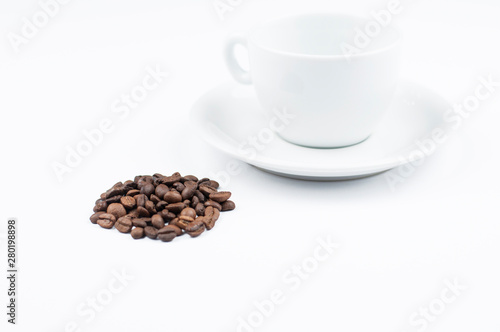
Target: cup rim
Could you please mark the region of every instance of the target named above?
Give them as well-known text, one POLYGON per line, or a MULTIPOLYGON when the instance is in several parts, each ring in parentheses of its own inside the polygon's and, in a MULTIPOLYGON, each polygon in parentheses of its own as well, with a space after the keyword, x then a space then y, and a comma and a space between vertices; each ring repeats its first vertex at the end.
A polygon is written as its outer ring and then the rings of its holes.
POLYGON ((256 41, 254 37, 257 30, 276 22, 292 19, 315 16, 323 16, 347 18, 360 20, 368 22, 369 20, 368 16, 330 12, 309 12, 311 13, 291 14, 268 20, 257 25, 250 29, 247 34, 247 39, 260 48, 268 52, 283 56, 287 56, 301 58, 306 58, 330 60, 352 58, 360 58, 385 52, 394 48, 399 44, 402 38, 400 30, 390 26, 388 26, 383 28, 393 31, 396 36, 395 40, 390 42, 389 45, 372 50, 366 51, 361 50, 360 52, 352 54, 348 56, 344 54, 330 54, 324 55, 285 51, 264 46, 256 41))

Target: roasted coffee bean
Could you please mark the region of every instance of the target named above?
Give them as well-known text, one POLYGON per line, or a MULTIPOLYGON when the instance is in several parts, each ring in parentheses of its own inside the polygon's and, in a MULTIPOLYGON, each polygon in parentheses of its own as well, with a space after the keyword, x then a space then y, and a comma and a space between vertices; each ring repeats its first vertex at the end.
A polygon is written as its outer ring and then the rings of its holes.
POLYGON ((144 207, 146 202, 149 199, 143 194, 139 194, 134 197, 136 201, 137 206, 140 207, 144 207))
POLYGON ((175 233, 171 232, 169 233, 158 234, 158 239, 159 239, 163 242, 170 242, 175 239, 176 235, 175 233))
POLYGON ((148 224, 145 219, 147 218, 133 218, 132 221, 133 226, 145 228, 148 224))
MULTIPOLYGON (((100 196, 100 200, 105 200, 106 198, 106 193, 102 193, 100 196)), ((97 204, 97 201, 96 202, 97 204)))
POLYGON ((198 180, 198 178, 196 176, 192 175, 187 175, 181 178, 181 182, 192 181, 197 182, 198 180))
POLYGON ((195 222, 191 223, 187 226, 186 231, 190 236, 194 238, 202 234, 205 230, 205 224, 201 221, 200 221, 195 222))
POLYGON ((155 195, 161 198, 162 198, 166 195, 165 194, 169 192, 169 187, 164 184, 161 184, 157 186, 155 190, 155 195))
POLYGON ((220 203, 222 203, 228 200, 231 196, 231 192, 223 191, 215 193, 209 195, 209 198, 214 201, 220 203))
POLYGON ((148 183, 152 184, 154 180, 152 176, 148 175, 147 175, 143 177, 143 181, 146 181, 144 182, 148 183))
POLYGON ((152 224, 154 228, 160 229, 164 227, 165 225, 165 223, 163 219, 160 214, 156 214, 152 216, 151 221, 152 224))
POLYGON ((200 202, 204 203, 206 200, 206 198, 203 193, 201 193, 198 189, 195 193, 195 195, 199 200, 200 202))
POLYGON ((145 185, 151 183, 147 181, 146 182, 145 177, 142 177, 137 183, 137 189, 141 190, 145 185))
POLYGON ((150 199, 151 203, 152 201, 154 205, 155 203, 155 205, 161 201, 161 199, 157 196, 153 194, 152 194, 149 199, 150 199))
POLYGON ((111 188, 108 192, 107 198, 114 196, 121 195, 125 195, 128 190, 134 189, 128 187, 121 182, 118 182, 112 187, 111 188))
POLYGON ((214 217, 212 217, 213 222, 216 223, 214 222, 218 221, 220 212, 217 210, 215 211, 217 211, 214 215, 214 217))
POLYGON ((218 182, 213 180, 209 180, 208 183, 209 186, 215 189, 218 189, 220 186, 218 182))
POLYGON ((199 180, 198 179, 198 184, 199 184, 210 181, 210 179, 208 178, 203 178, 199 180))
POLYGON ((181 236, 183 233, 182 229, 174 225, 168 225, 159 230, 159 234, 166 233, 170 233, 172 232, 176 234, 176 236, 181 236))
POLYGON ((135 227, 131 232, 131 236, 135 239, 141 239, 145 237, 145 235, 144 228, 140 227, 135 227))
POLYGON ((170 176, 162 178, 161 183, 168 185, 172 185, 173 183, 178 182, 181 180, 181 175, 177 172, 170 176))
POLYGON ((118 183, 115 186, 106 192, 106 199, 112 197, 126 194, 127 193, 129 189, 121 184, 122 183, 118 183))
POLYGON ((97 224, 104 228, 109 229, 111 229, 116 221, 116 217, 114 215, 107 213, 105 213, 100 215, 97 221, 97 224))
POLYGON ((192 232, 196 231, 205 225, 204 224, 201 220, 196 219, 198 220, 194 221, 193 221, 189 223, 188 224, 185 230, 187 231, 185 232, 192 232))
MULTIPOLYGON (((126 193, 127 192, 131 190, 137 189, 137 184, 136 184, 133 182, 128 182, 127 180, 127 183, 124 183, 124 189, 126 189, 126 193)), ((125 194, 127 193, 123 194, 123 195, 127 195, 125 194)))
POLYGON ((189 207, 185 208, 181 211, 179 216, 185 216, 189 217, 193 219, 196 218, 196 211, 192 208, 189 207))
POLYGON ((215 224, 218 219, 220 214, 219 210, 210 206, 206 208, 205 213, 204 219, 202 219, 206 226, 207 230, 211 230, 215 225, 215 224))
POLYGON ((132 218, 138 218, 139 216, 139 211, 137 209, 137 208, 132 210, 126 215, 132 218))
POLYGON ((181 202, 177 203, 175 203, 167 205, 165 208, 167 210, 174 213, 179 213, 185 208, 185 204, 181 202))
POLYGON ((165 178, 164 177, 164 175, 157 173, 153 175, 153 183, 155 186, 155 187, 161 184, 161 179, 165 178))
POLYGON ((154 239, 156 239, 158 234, 158 230, 156 228, 149 226, 148 226, 144 228, 145 235, 149 238, 154 239))
POLYGON ((136 205, 136 201, 135 201, 134 197, 128 196, 122 196, 120 200, 120 203, 128 210, 129 210, 133 209, 136 205))
POLYGON ((162 178, 165 176, 160 173, 156 173, 152 175, 153 179, 158 178, 162 178))
POLYGON ((104 219, 102 220, 106 219, 112 221, 113 223, 116 222, 116 217, 113 215, 108 213, 104 213, 99 215, 99 219, 104 219))
POLYGON ((215 222, 216 221, 219 219, 220 215, 220 210, 216 209, 214 209, 214 214, 213 212, 212 220, 213 218, 215 222))
POLYGON ((138 206, 140 207, 137 207, 138 217, 150 217, 150 214, 146 208, 142 207, 138 206))
POLYGON ((216 220, 215 220, 212 218, 205 216, 201 217, 197 217, 199 218, 195 220, 200 220, 204 223, 206 228, 208 231, 212 229, 215 225, 216 220))
POLYGON ((115 228, 122 233, 128 233, 131 231, 132 227, 132 222, 130 218, 126 217, 122 217, 118 219, 115 224, 115 228))
POLYGON ((220 210, 217 209, 211 206, 210 206, 206 208, 205 212, 205 216, 210 218, 213 219, 215 220, 213 221, 217 221, 220 215, 220 210))
POLYGON ((187 180, 189 181, 184 182, 184 185, 187 187, 193 187, 197 188, 198 187, 198 183, 195 181, 187 180))
POLYGON ((215 209, 221 210, 222 208, 222 207, 219 203, 212 200, 209 200, 207 201, 203 204, 207 207, 211 206, 217 208, 215 209))
POLYGON ((141 193, 144 194, 141 190, 142 190, 142 188, 146 185, 151 183, 144 181, 146 180, 140 179, 142 180, 139 180, 137 189, 140 190, 141 193))
POLYGON ((120 195, 116 196, 115 196, 108 198, 105 200, 108 205, 114 203, 119 203, 122 196, 120 195))
POLYGON ((129 187, 129 188, 133 189, 137 187, 137 185, 134 181, 130 180, 125 181, 123 184, 125 187, 129 187))
POLYGON ((195 193, 197 189, 197 183, 192 181, 187 181, 184 183, 185 189, 181 192, 182 197, 184 200, 191 199, 195 193))
POLYGON ((173 240, 176 236, 178 236, 182 234, 182 230, 181 229, 177 227, 172 225, 168 225, 158 231, 158 237, 161 241, 165 242, 169 242, 173 240))
POLYGON ((110 204, 107 209, 107 213, 110 214, 114 215, 116 219, 126 215, 127 214, 126 210, 123 206, 122 204, 118 203, 112 203, 114 204, 110 204))
POLYGON ((161 201, 157 203, 156 206, 156 210, 159 211, 163 210, 168 204, 166 201, 161 201))
POLYGON ((203 220, 201 220, 205 223, 207 230, 211 230, 215 225, 215 224, 218 219, 220 214, 219 210, 212 207, 209 207, 208 210, 205 211, 205 215, 203 220))
POLYGON ((176 226, 182 229, 186 229, 187 226, 189 222, 188 222, 184 220, 180 220, 179 218, 175 218, 168 224, 176 226))
POLYGON ((151 201, 147 201, 145 205, 146 210, 148 211, 150 215, 152 215, 156 213, 156 211, 155 204, 151 201))
POLYGON ((97 224, 97 222, 99 218, 99 216, 106 213, 105 211, 100 211, 95 213, 90 217, 90 221, 94 224, 97 224))
POLYGON ((170 191, 164 195, 163 200, 169 203, 177 203, 182 202, 183 199, 181 194, 179 192, 175 191, 170 191))
POLYGON ((153 183, 153 184, 155 187, 155 189, 158 185, 162 184, 161 182, 161 178, 154 178, 153 183))
POLYGON ((160 212, 160 214, 164 220, 168 222, 169 221, 174 219, 175 217, 176 219, 176 214, 173 213, 165 209, 160 212))
POLYGON ((222 208, 221 211, 230 211, 235 209, 235 203, 233 201, 229 200, 228 200, 221 204, 222 208))
POLYGON ((130 190, 129 190, 126 195, 128 196, 132 196, 133 197, 139 194, 140 194, 140 190, 134 189, 130 190))
POLYGON ((149 196, 155 192, 155 188, 153 184, 151 183, 146 183, 140 190, 143 195, 149 196))
POLYGON ((195 194, 196 188, 192 187, 186 187, 181 193, 183 200, 190 200, 193 196, 195 194))
POLYGON ((190 206, 193 208, 195 208, 198 203, 200 202, 198 197, 197 196, 193 196, 191 200, 191 202, 190 206))
POLYGON ((217 192, 217 190, 210 186, 205 183, 204 183, 199 186, 199 191, 205 195, 207 197, 209 197, 209 195, 217 192))
POLYGON ((180 216, 178 217, 179 221, 183 222, 190 223, 194 222, 195 218, 188 216, 180 216))
MULTIPOLYGON (((209 227, 211 227, 207 230, 211 230, 213 227, 214 229, 215 223, 218 219, 219 221, 219 216, 218 215, 211 218, 210 217, 209 227)), ((216 210, 214 211, 218 211, 220 210, 216 210)))
POLYGON ((180 193, 185 189, 185 188, 184 184, 180 182, 177 182, 173 184, 172 187, 180 193))
POLYGON ((198 203, 195 208, 195 211, 198 216, 203 216, 205 213, 205 207, 203 203, 198 203))
POLYGON ((94 212, 106 211, 108 206, 108 204, 104 201, 98 201, 95 206, 94 208, 94 212))

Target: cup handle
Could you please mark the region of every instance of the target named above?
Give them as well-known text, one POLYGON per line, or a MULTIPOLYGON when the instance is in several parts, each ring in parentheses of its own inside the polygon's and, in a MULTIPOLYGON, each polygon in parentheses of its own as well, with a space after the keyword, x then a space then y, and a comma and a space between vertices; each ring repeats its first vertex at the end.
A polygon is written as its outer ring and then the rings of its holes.
POLYGON ((225 58, 227 66, 230 72, 234 79, 240 83, 245 84, 251 84, 252 80, 249 71, 244 70, 239 64, 235 56, 235 49, 236 45, 241 45, 248 49, 247 42, 247 38, 241 35, 233 35, 227 40, 225 48, 225 58))

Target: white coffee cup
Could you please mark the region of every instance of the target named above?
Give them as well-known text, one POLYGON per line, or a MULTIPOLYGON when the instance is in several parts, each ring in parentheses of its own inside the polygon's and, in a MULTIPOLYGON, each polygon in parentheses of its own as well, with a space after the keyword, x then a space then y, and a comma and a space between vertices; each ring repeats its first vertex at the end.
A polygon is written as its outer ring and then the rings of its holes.
POLYGON ((277 111, 291 113, 289 124, 277 133, 284 139, 295 144, 309 147, 326 148, 344 147, 362 142, 370 136, 390 103, 397 83, 398 73, 398 48, 399 34, 393 28, 380 26, 379 34, 367 35, 364 31, 369 32, 371 21, 351 16, 331 14, 308 14, 278 19, 258 26, 250 31, 247 36, 233 36, 228 40, 225 51, 226 62, 234 79, 242 84, 253 84, 260 103, 267 114, 272 115, 277 111), (250 70, 246 71, 239 64, 235 56, 235 48, 238 44, 246 46, 249 56, 250 70))

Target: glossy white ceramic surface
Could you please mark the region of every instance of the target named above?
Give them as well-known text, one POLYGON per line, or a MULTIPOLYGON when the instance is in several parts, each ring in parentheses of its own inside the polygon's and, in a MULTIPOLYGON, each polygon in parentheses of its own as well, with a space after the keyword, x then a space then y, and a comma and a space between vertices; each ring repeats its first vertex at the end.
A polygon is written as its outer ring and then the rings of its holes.
POLYGON ((349 146, 365 140, 372 132, 391 102, 398 77, 399 34, 387 26, 382 33, 372 39, 368 47, 362 49, 354 55, 346 56, 341 49, 344 44, 356 45, 356 28, 365 25, 365 21, 355 17, 331 14, 310 14, 279 19, 262 25, 251 30, 247 36, 234 36, 229 39, 225 51, 227 64, 234 78, 240 83, 253 85, 262 108, 271 116, 274 110, 285 109, 294 114, 296 118, 278 134, 284 139, 298 145, 327 148, 349 146), (248 49, 250 65, 248 73, 240 67, 234 55, 234 49, 239 43, 248 49))

